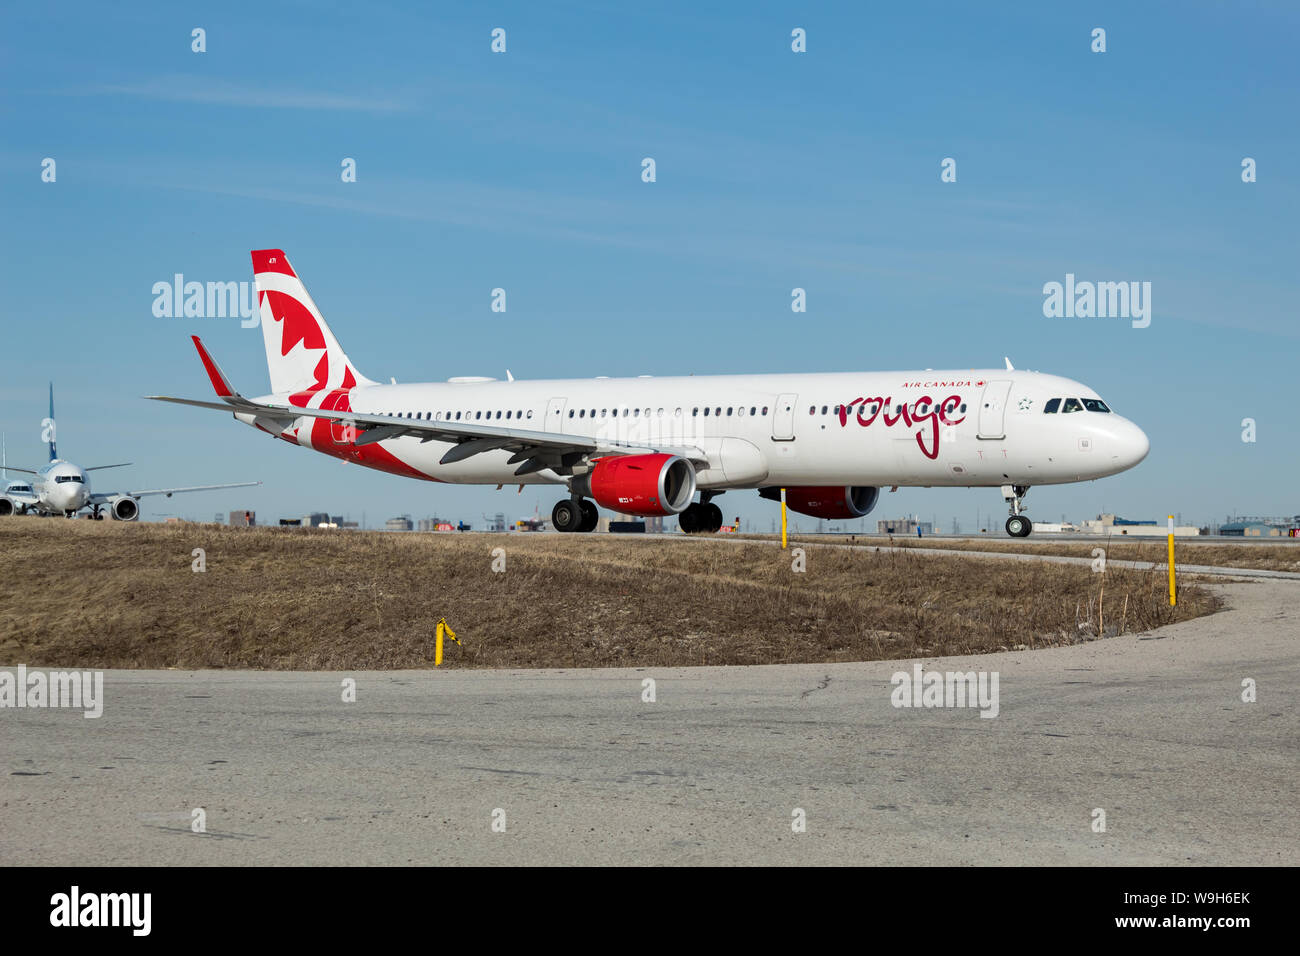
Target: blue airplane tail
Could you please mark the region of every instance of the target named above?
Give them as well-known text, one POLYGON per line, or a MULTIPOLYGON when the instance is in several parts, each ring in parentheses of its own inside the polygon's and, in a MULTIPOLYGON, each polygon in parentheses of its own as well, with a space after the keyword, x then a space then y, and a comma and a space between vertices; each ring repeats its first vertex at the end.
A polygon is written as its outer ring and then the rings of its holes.
POLYGON ((42 423, 44 431, 43 437, 48 440, 49 450, 49 460, 53 461, 57 459, 56 440, 56 429, 54 415, 53 385, 51 381, 49 388, 49 417, 42 423))

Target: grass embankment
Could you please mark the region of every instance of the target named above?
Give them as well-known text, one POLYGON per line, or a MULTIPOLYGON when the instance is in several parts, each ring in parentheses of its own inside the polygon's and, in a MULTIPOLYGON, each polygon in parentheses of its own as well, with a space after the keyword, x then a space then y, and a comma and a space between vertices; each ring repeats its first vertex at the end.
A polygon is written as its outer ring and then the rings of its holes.
POLYGON ((692 541, 599 535, 441 535, 101 522, 11 517, 0 521, 0 664, 51 667, 324 669, 382 669, 432 666, 435 623, 444 615, 465 646, 448 645, 444 666, 509 667, 661 666, 849 661, 976 653, 1074 643, 1104 634, 1140 631, 1214 611, 1218 600, 1194 583, 1183 584, 1177 608, 1168 607, 1164 573, 1110 569, 1102 576, 1085 567, 842 549, 806 549, 807 572, 792 572, 792 555, 762 544, 714 546, 692 541), (206 573, 191 571, 195 547, 206 550, 206 573), (505 573, 492 572, 495 548, 504 548, 505 573))

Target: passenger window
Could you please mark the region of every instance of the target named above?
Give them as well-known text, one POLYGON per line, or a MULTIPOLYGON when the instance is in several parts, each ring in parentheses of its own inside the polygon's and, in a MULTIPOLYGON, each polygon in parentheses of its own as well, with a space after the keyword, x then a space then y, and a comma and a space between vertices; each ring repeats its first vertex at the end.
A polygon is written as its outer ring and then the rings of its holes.
POLYGON ((1054 398, 1049 400, 1048 400, 1044 407, 1044 414, 1050 414, 1057 413, 1060 405, 1061 399, 1059 398, 1054 398))
POLYGON ((1078 399, 1072 398, 1066 398, 1061 413, 1069 413, 1082 411, 1082 406, 1078 399))
POLYGON ((704 414, 707 418, 710 414, 710 409, 707 407, 704 408, 704 414))
POLYGON ((727 410, 727 414, 730 418, 733 414, 734 407, 728 407, 727 410))
POLYGON ((573 418, 574 416, 574 410, 570 409, 568 413, 568 418, 573 418))
POLYGON ((815 406, 810 406, 809 412, 810 416, 815 415, 816 411, 816 410, 815 406))
POLYGON ((764 406, 763 405, 761 414, 765 417, 768 413, 769 408, 768 406, 764 406))
POLYGON ((585 417, 585 409, 580 411, 579 415, 580 419, 585 417))
POLYGON ((757 410, 757 408, 752 406, 749 413, 752 416, 756 414, 757 410))
POLYGON ((692 411, 692 413, 693 417, 697 417, 699 415, 699 411, 700 411, 698 407, 694 407, 692 411))

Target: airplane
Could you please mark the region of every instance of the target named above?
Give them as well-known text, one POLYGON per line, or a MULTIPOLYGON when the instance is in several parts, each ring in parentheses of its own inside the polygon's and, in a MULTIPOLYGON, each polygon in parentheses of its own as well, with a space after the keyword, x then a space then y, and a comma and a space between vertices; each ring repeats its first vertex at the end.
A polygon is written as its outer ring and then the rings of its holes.
POLYGON ((8 466, 6 448, 0 475, 6 482, 4 490, 0 495, 0 518, 18 514, 44 516, 60 514, 71 518, 87 507, 95 520, 102 520, 106 509, 112 520, 135 521, 140 517, 139 499, 145 496, 162 495, 251 486, 262 483, 254 482, 101 493, 92 492, 89 472, 126 466, 130 463, 94 466, 83 468, 58 456, 56 447, 53 388, 50 384, 49 417, 42 421, 43 432, 42 440, 48 442, 49 460, 45 466, 34 470, 8 466), (34 476, 30 481, 6 481, 10 470, 34 476))
POLYGON ((271 393, 250 399, 236 391, 199 338, 191 336, 217 401, 154 396, 149 399, 223 411, 277 439, 371 468, 414 479, 461 484, 549 484, 568 489, 551 513, 557 532, 592 532, 601 507, 638 516, 677 516, 683 532, 717 532, 724 522, 714 498, 728 491, 748 489, 804 515, 835 520, 863 517, 877 505, 883 487, 996 487, 1008 505, 1007 534, 1024 538, 1033 530, 1023 502, 1031 486, 1096 480, 1132 468, 1147 456, 1150 440, 1136 424, 1112 411, 1092 388, 1067 378, 1012 368, 964 370, 527 380, 456 376, 444 383, 382 384, 363 376, 348 358, 282 249, 251 252, 271 393))

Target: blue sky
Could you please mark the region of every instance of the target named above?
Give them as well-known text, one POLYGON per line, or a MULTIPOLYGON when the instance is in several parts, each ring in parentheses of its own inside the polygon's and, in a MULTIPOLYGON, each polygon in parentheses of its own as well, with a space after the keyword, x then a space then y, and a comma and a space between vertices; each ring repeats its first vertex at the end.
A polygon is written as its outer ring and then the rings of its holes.
MULTIPOLYGON (((7 5, 0 34, 0 192, 4 337, 0 352, 0 421, 13 463, 37 462, 47 380, 56 382, 61 453, 83 464, 131 460, 136 466, 99 476, 135 487, 261 478, 262 488, 147 503, 146 514, 198 517, 251 505, 266 519, 324 509, 375 522, 399 513, 481 519, 482 513, 548 511, 557 493, 432 486, 356 468, 272 441, 220 415, 140 401, 148 393, 205 397, 208 387, 187 336, 200 333, 237 386, 254 395, 267 387, 260 332, 225 318, 155 318, 151 286, 179 272, 196 281, 251 281, 250 248, 284 247, 353 360, 371 378, 414 382, 470 374, 523 377, 986 367, 1014 364, 1082 379, 1149 433, 1153 452, 1137 470, 1099 482, 1034 490, 1029 514, 1042 521, 1107 512, 1201 522, 1231 513, 1296 514, 1300 438, 1290 390, 1300 364, 1297 304, 1297 7, 1284 3, 1071 4, 969 5, 767 4, 763 5, 281 3, 7 5), (1154 318, 1146 330, 1119 319, 1045 319, 1042 286, 1070 272, 1082 279, 1151 281, 1154 318), (808 313, 790 312, 790 289, 807 289, 808 313), (492 288, 507 289, 508 313, 489 311, 492 288), (942 158, 957 159, 957 183, 940 183, 942 158), (357 183, 340 182, 342 158, 357 159, 357 183), (806 29, 808 53, 790 52, 792 28, 806 29), (492 28, 507 30, 507 53, 489 51, 492 28), (657 160, 657 183, 640 181, 644 156, 657 160), (191 52, 192 28, 207 30, 207 53, 191 52), (41 182, 42 158, 57 160, 57 183, 41 182), (1093 27, 1106 29, 1107 52, 1090 52, 1093 27), (1240 162, 1255 158, 1259 181, 1242 183, 1240 162), (1258 421, 1256 443, 1240 441, 1245 417, 1258 421)), ((874 519, 916 512, 945 526, 1004 509, 996 490, 904 490, 886 497, 874 519)), ((718 504, 765 530, 777 511, 753 493, 730 493, 718 504)))

